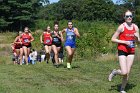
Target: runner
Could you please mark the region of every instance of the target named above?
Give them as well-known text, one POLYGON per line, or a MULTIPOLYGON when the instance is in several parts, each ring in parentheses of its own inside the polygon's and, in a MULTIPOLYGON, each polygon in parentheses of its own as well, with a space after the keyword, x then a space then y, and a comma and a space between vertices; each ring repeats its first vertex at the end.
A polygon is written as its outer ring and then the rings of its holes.
POLYGON ((72 61, 76 46, 76 37, 78 37, 79 39, 80 35, 77 28, 73 27, 72 22, 73 21, 69 21, 68 24, 68 28, 64 29, 62 32, 62 33, 66 32, 66 37, 65 46, 68 56, 68 60, 67 67, 68 69, 72 67, 71 66, 72 61))
POLYGON ((46 61, 47 64, 49 62, 51 49, 52 41, 51 33, 49 32, 51 32, 50 27, 49 25, 47 28, 40 37, 41 44, 42 43, 43 43, 45 48, 46 54, 47 63, 46 61))
POLYGON ((57 67, 59 66, 58 55, 59 52, 61 47, 61 43, 63 42, 63 37, 61 31, 59 31, 59 28, 57 23, 55 23, 54 26, 54 31, 51 32, 52 40, 52 49, 54 53, 54 57, 55 61, 54 65, 57 67))
MULTIPOLYGON (((22 35, 22 45, 23 51, 25 58, 26 65, 28 65, 28 59, 30 51, 31 45, 31 43, 34 39, 32 35, 29 31, 29 28, 27 27, 24 28, 24 33, 22 35)), ((20 63, 20 65, 21 65, 21 64, 20 63)))
POLYGON ((131 11, 127 11, 126 13, 125 11, 125 17, 124 15, 125 22, 119 26, 117 30, 114 34, 112 38, 112 42, 118 43, 118 53, 119 59, 120 69, 117 70, 115 69, 112 71, 108 78, 110 82, 112 80, 113 76, 117 75, 121 75, 123 76, 122 83, 120 91, 120 93, 126 93, 125 90, 125 89, 128 79, 132 64, 133 64, 135 52, 135 45, 136 37, 139 42, 140 40, 139 35, 139 31, 138 26, 133 23, 132 22, 133 16, 131 11), (119 39, 116 38, 120 37, 119 38, 119 39))
POLYGON ((23 53, 22 45, 22 41, 21 34, 22 36, 22 31, 19 31, 18 35, 15 39, 14 42, 16 54, 17 54, 16 59, 19 63, 21 65, 22 65, 22 61, 23 53))

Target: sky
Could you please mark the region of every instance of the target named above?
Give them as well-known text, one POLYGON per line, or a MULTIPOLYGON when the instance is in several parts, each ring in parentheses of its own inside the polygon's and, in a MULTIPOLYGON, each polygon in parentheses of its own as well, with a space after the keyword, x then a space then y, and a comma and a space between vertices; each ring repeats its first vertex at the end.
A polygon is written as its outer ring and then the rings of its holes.
POLYGON ((113 1, 115 4, 117 0, 113 0, 113 1))
POLYGON ((51 4, 52 3, 57 2, 60 0, 49 0, 51 4))

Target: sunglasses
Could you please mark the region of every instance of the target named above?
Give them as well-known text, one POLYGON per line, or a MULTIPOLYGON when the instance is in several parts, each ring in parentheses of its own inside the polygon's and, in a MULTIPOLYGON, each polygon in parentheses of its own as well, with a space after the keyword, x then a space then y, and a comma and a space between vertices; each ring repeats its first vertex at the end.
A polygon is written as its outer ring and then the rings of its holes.
POLYGON ((125 15, 125 18, 133 18, 133 16, 131 15, 125 15))
POLYGON ((67 25, 71 25, 73 24, 69 24, 67 25))

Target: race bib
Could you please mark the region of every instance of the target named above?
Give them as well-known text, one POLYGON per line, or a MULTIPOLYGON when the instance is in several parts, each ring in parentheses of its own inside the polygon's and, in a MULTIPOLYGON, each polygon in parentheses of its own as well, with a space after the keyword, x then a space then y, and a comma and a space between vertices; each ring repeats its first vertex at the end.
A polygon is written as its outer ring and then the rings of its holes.
POLYGON ((71 36, 68 36, 68 39, 71 40, 73 39, 73 36, 69 35, 71 36))
POLYGON ((54 42, 58 42, 59 41, 58 38, 54 38, 53 40, 54 42))
POLYGON ((134 48, 135 46, 135 41, 131 40, 130 43, 131 44, 127 47, 131 48, 134 48))
POLYGON ((46 43, 50 43, 51 41, 50 40, 46 40, 46 43))
POLYGON ((26 44, 29 40, 28 39, 24 39, 24 41, 26 44))

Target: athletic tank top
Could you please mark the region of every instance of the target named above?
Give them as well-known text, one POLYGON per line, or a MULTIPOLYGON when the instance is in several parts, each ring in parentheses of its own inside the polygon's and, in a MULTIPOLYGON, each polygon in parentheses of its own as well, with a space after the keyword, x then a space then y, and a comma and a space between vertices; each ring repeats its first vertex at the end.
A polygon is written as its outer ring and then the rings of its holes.
POLYGON ((131 42, 131 45, 129 46, 125 44, 118 43, 118 50, 121 50, 128 53, 134 53, 135 49, 135 37, 134 33, 136 32, 135 29, 134 24, 132 24, 133 28, 132 30, 127 29, 125 25, 126 24, 123 24, 124 28, 124 30, 121 34, 120 32, 119 38, 120 40, 129 41, 131 42))
POLYGON ((67 27, 66 30, 66 43, 75 44, 76 42, 76 36, 74 32, 74 28, 71 29, 73 30, 68 29, 67 27))
MULTIPOLYGON (((51 34, 52 38, 52 44, 56 45, 57 43, 58 45, 61 44, 61 39, 57 37, 54 33, 54 30, 51 34)), ((59 32, 56 33, 60 36, 61 36, 59 33, 59 32)))
POLYGON ((51 35, 50 33, 44 32, 43 31, 43 36, 44 44, 51 45, 52 44, 51 35))
POLYGON ((25 45, 31 45, 29 44, 31 43, 27 42, 31 40, 31 37, 28 32, 28 34, 23 33, 22 36, 22 44, 25 45))
MULTIPOLYGON (((21 48, 22 46, 22 44, 15 44, 15 48, 21 48)), ((16 42, 22 42, 22 40, 18 35, 18 38, 16 42)))
POLYGON ((13 53, 17 52, 16 51, 15 45, 14 43, 12 50, 13 53))

